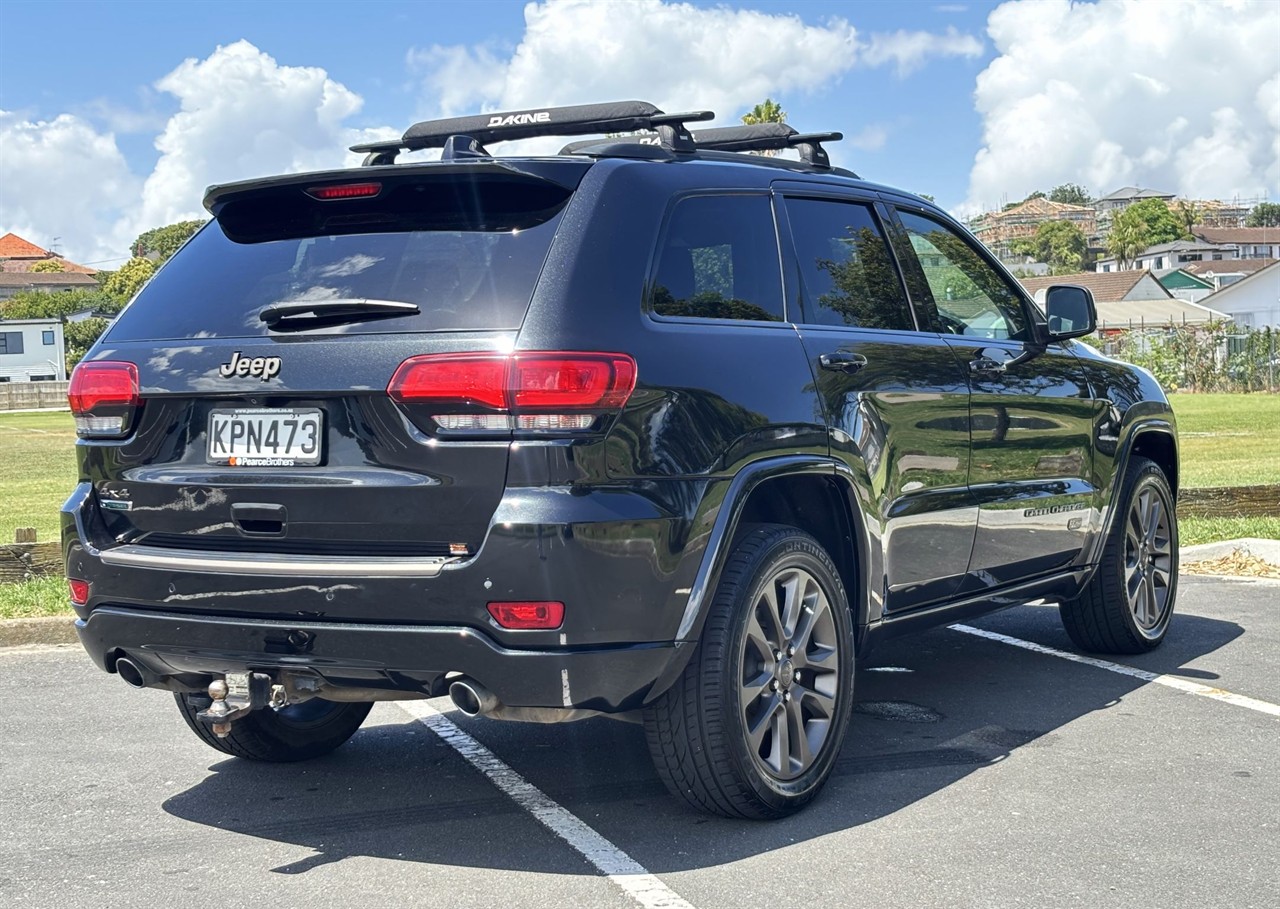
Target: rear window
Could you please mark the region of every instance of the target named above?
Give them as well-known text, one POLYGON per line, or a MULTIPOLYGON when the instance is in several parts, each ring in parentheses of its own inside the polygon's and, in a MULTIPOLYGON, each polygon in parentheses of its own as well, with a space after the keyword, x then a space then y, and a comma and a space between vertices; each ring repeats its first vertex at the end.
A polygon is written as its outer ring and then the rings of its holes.
POLYGON ((571 190, 540 183, 532 193, 528 186, 462 185, 455 179, 442 199, 441 181, 420 181, 411 187, 396 187, 381 200, 354 204, 302 201, 297 186, 230 203, 161 270, 111 326, 111 341, 247 337, 275 334, 259 317, 264 308, 284 304, 345 300, 389 301, 416 304, 419 313, 320 326, 308 333, 382 333, 519 328, 571 190), (411 190, 417 205, 405 204, 411 190))

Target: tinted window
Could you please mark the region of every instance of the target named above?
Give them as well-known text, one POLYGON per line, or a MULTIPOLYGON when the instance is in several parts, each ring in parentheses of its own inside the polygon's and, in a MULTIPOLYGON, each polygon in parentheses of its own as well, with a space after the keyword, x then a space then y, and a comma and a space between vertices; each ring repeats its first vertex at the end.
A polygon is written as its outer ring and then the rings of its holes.
POLYGON ((427 229, 370 231, 367 223, 352 227, 363 232, 340 233, 330 224, 322 226, 326 233, 237 243, 218 220, 197 234, 153 278, 110 328, 110 340, 259 336, 269 333, 258 314, 272 304, 343 299, 385 300, 418 304, 420 314, 314 329, 318 332, 363 333, 515 328, 520 325, 560 218, 559 211, 520 229, 503 222, 495 229, 479 220, 475 229, 456 229, 463 212, 449 211, 449 229, 427 229))
POLYGON ((689 196, 676 203, 664 235, 652 293, 652 310, 659 315, 764 321, 784 321, 784 311, 776 234, 770 201, 765 195, 689 196))
POLYGON ((940 222, 909 212, 900 212, 900 217, 922 267, 945 331, 956 334, 993 339, 1025 339, 1027 328, 1025 315, 1019 298, 1000 275, 985 261, 965 238, 940 222))
POLYGON ((0 354, 20 354, 24 352, 23 341, 23 336, 21 332, 0 332, 0 354))
POLYGON ((804 321, 810 324, 847 326, 877 329, 915 330, 906 297, 890 250, 870 208, 866 205, 836 201, 789 198, 786 204, 802 278, 804 321))

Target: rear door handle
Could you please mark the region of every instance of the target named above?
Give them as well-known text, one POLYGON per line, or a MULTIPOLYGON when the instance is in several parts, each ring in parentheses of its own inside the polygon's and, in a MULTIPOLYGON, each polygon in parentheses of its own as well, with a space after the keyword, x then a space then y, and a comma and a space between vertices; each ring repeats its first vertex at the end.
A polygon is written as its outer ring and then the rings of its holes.
POLYGON ((820 366, 825 369, 844 372, 850 374, 857 372, 868 364, 866 357, 860 354, 841 351, 826 353, 820 355, 819 360, 820 366))

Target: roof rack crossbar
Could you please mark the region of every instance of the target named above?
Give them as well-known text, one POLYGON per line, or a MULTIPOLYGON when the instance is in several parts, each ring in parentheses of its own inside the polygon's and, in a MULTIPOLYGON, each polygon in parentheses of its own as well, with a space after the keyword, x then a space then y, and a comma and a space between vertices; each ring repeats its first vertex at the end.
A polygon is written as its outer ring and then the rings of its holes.
MULTIPOLYGON (((691 133, 696 149, 732 152, 767 151, 795 148, 803 162, 815 167, 830 168, 830 160, 821 143, 842 140, 843 134, 839 132, 815 133, 800 133, 788 124, 772 122, 767 123, 696 130, 691 133)), ((610 139, 591 139, 570 143, 561 150, 561 154, 573 154, 586 148, 612 142, 656 144, 659 139, 652 132, 610 139)))
POLYGON ((350 150, 367 153, 364 165, 391 164, 400 151, 445 147, 451 136, 467 136, 481 149, 489 143, 545 136, 587 135, 612 132, 655 131, 662 145, 674 151, 691 152, 694 148, 693 140, 684 123, 714 119, 714 113, 710 111, 667 113, 642 100, 511 112, 504 112, 420 122, 410 127, 400 140, 355 145, 350 150))

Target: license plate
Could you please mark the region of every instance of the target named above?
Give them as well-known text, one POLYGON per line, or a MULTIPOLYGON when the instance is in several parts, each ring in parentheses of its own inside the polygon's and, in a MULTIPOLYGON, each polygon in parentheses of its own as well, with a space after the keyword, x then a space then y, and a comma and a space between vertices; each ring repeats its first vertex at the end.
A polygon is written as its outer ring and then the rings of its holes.
POLYGON ((240 467, 285 467, 315 465, 321 460, 322 414, 319 409, 228 409, 212 411, 209 419, 207 459, 212 464, 240 467))

